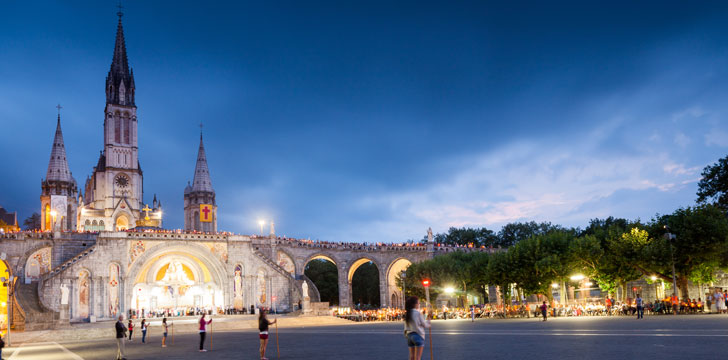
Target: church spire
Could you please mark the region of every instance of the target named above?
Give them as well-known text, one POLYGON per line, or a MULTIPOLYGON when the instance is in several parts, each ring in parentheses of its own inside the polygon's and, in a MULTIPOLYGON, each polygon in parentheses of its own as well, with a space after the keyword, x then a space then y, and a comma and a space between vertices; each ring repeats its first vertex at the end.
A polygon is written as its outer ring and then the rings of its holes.
POLYGON ((62 181, 70 183, 74 182, 70 172, 66 157, 65 147, 61 127, 60 112, 61 106, 57 105, 58 111, 57 126, 53 143, 45 181, 62 181))
POLYGON ((116 37, 113 57, 109 72, 106 81, 106 87, 107 103, 113 104, 134 106, 134 97, 135 87, 133 73, 129 67, 125 43, 122 21, 123 14, 120 10, 117 14, 119 18, 118 21, 116 37))
POLYGON ((211 183, 207 161, 204 147, 203 143, 202 130, 200 136, 200 142, 195 170, 192 187, 192 191, 214 192, 211 183))

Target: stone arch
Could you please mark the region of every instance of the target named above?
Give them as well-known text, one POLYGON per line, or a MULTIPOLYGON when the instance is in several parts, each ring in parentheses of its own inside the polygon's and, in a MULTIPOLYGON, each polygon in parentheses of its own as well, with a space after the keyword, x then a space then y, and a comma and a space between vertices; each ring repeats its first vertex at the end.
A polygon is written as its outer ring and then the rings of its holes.
POLYGON ((353 287, 352 283, 353 277, 357 269, 362 265, 369 262, 373 263, 376 266, 379 279, 379 283, 378 287, 379 291, 379 298, 380 306, 386 306, 387 299, 382 299, 382 294, 384 293, 382 287, 382 266, 372 257, 365 256, 357 259, 352 262, 349 266, 347 272, 347 295, 348 303, 353 306, 355 302, 353 298, 353 287))
POLYGON ((301 267, 301 274, 304 271, 306 266, 310 261, 319 259, 323 259, 333 263, 334 264, 338 267, 340 263, 332 254, 325 252, 318 252, 306 258, 301 267))
MULTIPOLYGON (((300 265, 299 270, 299 275, 305 276, 305 270, 309 263, 314 260, 324 260, 330 262, 335 266, 338 291, 337 297, 339 305, 346 304, 345 287, 342 283, 345 278, 342 274, 342 262, 332 254, 328 252, 316 252, 306 258, 304 262, 299 260, 300 265)), ((309 284, 313 284, 314 290, 310 288, 309 292, 317 293, 320 301, 324 301, 325 295, 323 297, 313 279, 308 279, 310 280, 309 284)))
POLYGON ((402 289, 398 288, 396 284, 396 276, 411 265, 413 263, 408 258, 400 257, 392 261, 387 268, 385 278, 385 286, 386 294, 392 295, 385 298, 389 299, 395 299, 398 301, 391 300, 390 307, 399 307, 404 308, 404 303, 403 303, 405 296, 402 289))
POLYGON ((214 291, 212 302, 216 305, 221 302, 224 306, 229 303, 224 290, 228 287, 226 269, 224 265, 217 256, 210 251, 209 248, 200 244, 190 242, 182 244, 173 244, 163 243, 150 248, 136 258, 133 263, 129 266, 124 280, 123 293, 124 307, 126 311, 133 306, 132 302, 134 294, 135 285, 140 277, 145 278, 142 273, 145 271, 149 272, 151 267, 160 259, 168 254, 174 254, 178 256, 185 256, 195 258, 203 264, 209 273, 209 281, 202 280, 199 285, 209 286, 214 284, 224 291, 214 291))
POLYGON ((121 231, 126 230, 130 228, 130 221, 126 215, 127 214, 121 214, 116 217, 116 218, 114 222, 115 224, 115 230, 117 231, 121 231))
POLYGON ((381 266, 372 257, 361 257, 356 260, 352 262, 348 269, 347 274, 347 279, 350 284, 351 282, 354 274, 359 267, 364 264, 368 262, 372 262, 377 268, 377 269, 381 270, 381 266))

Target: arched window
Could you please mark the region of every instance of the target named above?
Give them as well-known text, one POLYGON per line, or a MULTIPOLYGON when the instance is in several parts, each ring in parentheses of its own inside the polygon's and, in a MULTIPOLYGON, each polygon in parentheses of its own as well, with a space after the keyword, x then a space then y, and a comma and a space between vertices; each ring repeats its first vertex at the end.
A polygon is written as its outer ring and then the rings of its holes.
POLYGON ((114 138, 116 143, 120 143, 121 141, 121 119, 119 114, 118 113, 114 120, 115 129, 115 133, 114 138))
POLYGON ((124 117, 123 119, 124 123, 124 143, 126 144, 130 144, 130 130, 131 130, 130 126, 130 122, 128 117, 124 117))

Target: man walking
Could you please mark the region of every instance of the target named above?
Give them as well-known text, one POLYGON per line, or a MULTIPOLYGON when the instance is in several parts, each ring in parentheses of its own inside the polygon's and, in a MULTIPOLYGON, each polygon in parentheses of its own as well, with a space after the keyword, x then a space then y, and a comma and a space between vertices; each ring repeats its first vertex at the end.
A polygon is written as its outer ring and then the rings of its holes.
POLYGON ((546 301, 543 301, 543 303, 540 307, 543 319, 543 321, 547 321, 547 313, 548 307, 546 301))
POLYGON ((635 301, 637 309, 637 319, 643 319, 644 311, 643 303, 643 299, 641 297, 638 293, 635 301))
POLYGON ((123 315, 120 315, 115 325, 116 332, 116 336, 117 348, 118 348, 116 358, 118 360, 126 360, 125 355, 125 345, 126 333, 127 329, 123 322, 123 315))

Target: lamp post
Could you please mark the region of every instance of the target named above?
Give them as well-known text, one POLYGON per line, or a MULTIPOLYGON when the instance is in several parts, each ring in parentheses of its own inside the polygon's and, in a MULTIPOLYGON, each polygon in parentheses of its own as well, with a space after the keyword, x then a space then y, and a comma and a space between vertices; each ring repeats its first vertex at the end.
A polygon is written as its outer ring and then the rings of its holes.
MULTIPOLYGON (((428 306, 430 305, 430 300, 429 291, 430 284, 431 284, 429 279, 424 279, 422 282, 424 289, 425 287, 426 299, 428 306)), ((434 358, 432 347, 432 337, 431 328, 432 327, 428 328, 429 334, 430 352, 430 356, 431 360, 435 359, 434 358)), ((430 308, 428 312, 428 317, 432 317, 432 312, 431 305, 430 308)))
POLYGON ((406 271, 402 271, 401 273, 401 277, 403 286, 402 299, 402 306, 404 309, 404 305, 406 300, 406 271))
POLYGON ((7 330, 7 346, 11 346, 11 332, 12 312, 12 308, 14 292, 13 290, 15 277, 10 274, 8 278, 4 277, 0 277, 0 282, 2 282, 4 287, 5 285, 8 290, 8 299, 7 303, 8 307, 7 330))
POLYGON ((56 222, 56 218, 57 214, 56 210, 52 210, 51 209, 50 214, 52 218, 52 222, 50 231, 55 231, 56 222))
POLYGON ((673 287, 673 291, 676 296, 677 296, 678 292, 676 282, 675 266, 673 246, 672 241, 676 239, 676 235, 671 233, 669 228, 666 224, 663 228, 667 231, 665 235, 665 236, 669 243, 672 263, 672 269, 673 287))

